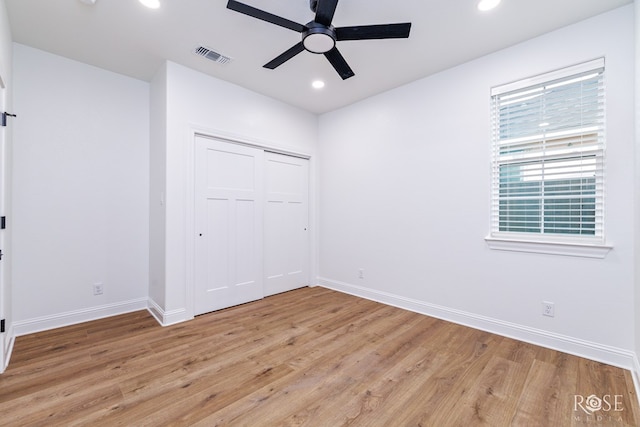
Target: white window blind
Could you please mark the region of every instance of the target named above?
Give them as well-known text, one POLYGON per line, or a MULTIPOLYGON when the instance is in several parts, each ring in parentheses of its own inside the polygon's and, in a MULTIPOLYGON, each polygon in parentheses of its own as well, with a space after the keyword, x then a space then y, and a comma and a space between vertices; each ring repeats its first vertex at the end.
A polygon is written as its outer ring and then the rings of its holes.
POLYGON ((603 239, 605 122, 604 95, 604 58, 492 89, 492 235, 497 236, 555 238, 603 239))

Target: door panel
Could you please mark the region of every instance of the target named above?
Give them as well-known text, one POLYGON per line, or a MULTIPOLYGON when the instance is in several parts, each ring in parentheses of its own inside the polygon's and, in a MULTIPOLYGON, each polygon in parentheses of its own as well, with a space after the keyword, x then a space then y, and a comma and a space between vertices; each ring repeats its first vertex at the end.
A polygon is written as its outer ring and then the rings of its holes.
POLYGON ((256 247, 255 249, 256 234, 255 225, 257 221, 261 221, 261 218, 256 218, 257 207, 255 201, 243 200, 238 200, 236 203, 236 223, 235 238, 236 247, 234 252, 236 255, 236 279, 238 286, 244 286, 252 284, 256 280, 256 276, 261 273, 260 262, 256 263, 256 247))
POLYGON ((215 290, 225 288, 229 282, 228 270, 229 258, 229 200, 207 199, 207 215, 205 227, 207 232, 202 236, 205 240, 205 248, 207 252, 207 256, 205 260, 208 274, 206 278, 207 282, 207 290, 215 290))
POLYGON ((263 172, 264 152, 255 148, 232 144, 204 137, 196 137, 195 162, 195 222, 196 234, 195 257, 195 315, 263 298, 262 263, 263 172))
POLYGON ((274 153, 265 153, 265 201, 265 296, 287 291, 308 285, 309 244, 308 229, 308 160, 274 153))

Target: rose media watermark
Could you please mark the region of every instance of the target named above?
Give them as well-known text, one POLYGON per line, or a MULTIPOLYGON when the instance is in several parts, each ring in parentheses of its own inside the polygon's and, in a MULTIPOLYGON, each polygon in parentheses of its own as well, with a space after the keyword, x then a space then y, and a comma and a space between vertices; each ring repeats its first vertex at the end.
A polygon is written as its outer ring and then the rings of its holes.
POLYGON ((623 395, 612 395, 608 394, 600 397, 593 394, 586 397, 579 395, 574 395, 574 411, 582 411, 588 415, 593 415, 596 411, 611 412, 620 412, 624 410, 622 403, 623 395))
POLYGON ((620 412, 624 411, 623 404, 623 395, 617 395, 607 394, 599 396, 592 394, 588 396, 578 395, 574 395, 574 421, 594 422, 605 421, 621 420, 620 412))

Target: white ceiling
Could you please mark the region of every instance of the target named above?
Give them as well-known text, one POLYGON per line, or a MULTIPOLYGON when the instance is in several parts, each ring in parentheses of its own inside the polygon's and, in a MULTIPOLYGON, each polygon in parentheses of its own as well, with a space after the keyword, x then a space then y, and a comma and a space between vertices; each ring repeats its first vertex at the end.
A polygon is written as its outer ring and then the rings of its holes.
MULTIPOLYGON (((323 56, 304 51, 275 70, 266 69, 261 66, 301 40, 299 33, 226 9, 227 0, 161 0, 162 8, 155 10, 147 9, 136 0, 98 0, 92 7, 77 0, 6 0, 14 41, 149 82, 164 60, 172 61, 316 113, 329 111, 567 25, 632 2, 632 0, 503 0, 498 8, 490 12, 479 12, 476 7, 477 0, 340 0, 333 21, 335 27, 412 21, 410 39, 351 41, 338 42, 338 47, 356 75, 343 82, 323 56), (222 65, 195 55, 193 49, 202 44, 233 59, 230 63, 222 65), (322 79, 327 83, 323 90, 312 89, 310 84, 313 79, 322 79)), ((252 6, 303 24, 314 19, 307 0, 240 0, 252 6)))

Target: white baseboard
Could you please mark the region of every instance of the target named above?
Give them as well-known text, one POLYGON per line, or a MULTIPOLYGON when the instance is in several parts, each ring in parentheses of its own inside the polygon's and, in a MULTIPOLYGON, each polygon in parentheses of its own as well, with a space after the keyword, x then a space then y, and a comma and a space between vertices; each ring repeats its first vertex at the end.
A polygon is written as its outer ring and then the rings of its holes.
POLYGON ((634 352, 627 350, 609 346, 522 325, 503 321, 496 319, 396 295, 325 278, 320 277, 316 280, 320 286, 389 305, 492 333, 578 356, 615 366, 630 370, 634 373, 640 373, 640 367, 634 352))
POLYGON ((150 313, 158 322, 162 326, 168 326, 191 319, 186 316, 186 309, 181 309, 166 311, 159 306, 155 301, 150 298, 149 297, 147 309, 150 313))
POLYGON ((94 307, 26 320, 13 322, 15 336, 20 336, 52 329, 81 323, 108 317, 127 313, 147 309, 147 302, 148 298, 143 298, 94 307))

